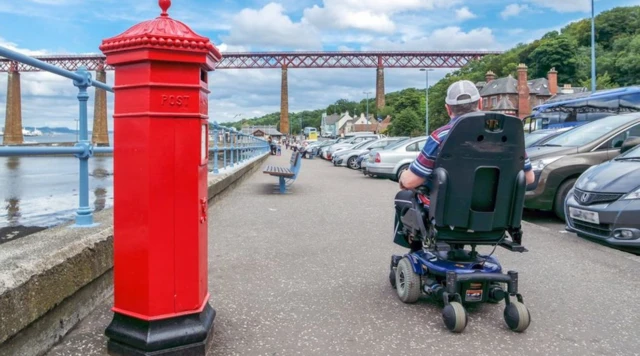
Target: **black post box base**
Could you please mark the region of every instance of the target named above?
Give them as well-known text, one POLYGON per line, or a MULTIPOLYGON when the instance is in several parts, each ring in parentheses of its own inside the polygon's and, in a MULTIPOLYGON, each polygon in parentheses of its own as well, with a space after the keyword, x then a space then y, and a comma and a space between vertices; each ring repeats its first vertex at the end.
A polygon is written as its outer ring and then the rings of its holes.
POLYGON ((180 316, 172 318, 152 321, 142 320, 114 312, 114 318, 105 331, 105 335, 109 338, 107 345, 108 353, 113 356, 205 356, 212 339, 214 321, 216 313, 214 309, 207 303, 201 313, 180 316))

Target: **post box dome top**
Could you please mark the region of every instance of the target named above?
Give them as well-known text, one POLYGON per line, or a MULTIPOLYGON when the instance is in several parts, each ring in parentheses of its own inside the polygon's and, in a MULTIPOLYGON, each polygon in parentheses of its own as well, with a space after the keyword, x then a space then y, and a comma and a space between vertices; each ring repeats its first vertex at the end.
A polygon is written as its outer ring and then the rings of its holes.
POLYGON ((159 0, 158 2, 162 12, 160 16, 152 20, 145 21, 134 26, 117 36, 103 40, 99 50, 106 54, 112 52, 116 52, 138 48, 155 48, 199 52, 209 52, 216 61, 220 61, 222 57, 219 51, 211 41, 206 37, 200 36, 192 30, 185 24, 169 17, 167 11, 171 4, 171 0, 159 0))

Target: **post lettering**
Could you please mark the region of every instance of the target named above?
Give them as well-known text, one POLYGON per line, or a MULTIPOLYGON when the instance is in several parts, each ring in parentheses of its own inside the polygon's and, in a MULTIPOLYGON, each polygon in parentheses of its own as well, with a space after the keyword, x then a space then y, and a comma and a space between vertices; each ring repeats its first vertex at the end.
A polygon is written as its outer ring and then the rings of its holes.
POLYGON ((161 105, 164 106, 167 104, 172 107, 188 107, 190 96, 186 95, 161 95, 161 105))

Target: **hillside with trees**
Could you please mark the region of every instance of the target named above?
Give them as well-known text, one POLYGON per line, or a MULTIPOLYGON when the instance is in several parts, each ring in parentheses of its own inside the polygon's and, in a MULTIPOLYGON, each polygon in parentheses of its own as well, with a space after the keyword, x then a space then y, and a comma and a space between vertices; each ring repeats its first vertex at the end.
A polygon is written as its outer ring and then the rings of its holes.
MULTIPOLYGON (((516 69, 519 63, 525 63, 529 69, 529 78, 546 77, 548 71, 554 66, 558 72, 558 85, 568 84, 591 88, 591 60, 590 53, 591 19, 585 19, 570 24, 559 31, 553 31, 546 34, 540 39, 527 44, 520 44, 502 54, 485 57, 449 74, 430 88, 429 95, 430 131, 446 123, 448 119, 444 105, 446 90, 451 83, 461 79, 467 79, 475 82, 484 81, 486 72, 492 70, 499 78, 510 75, 517 76, 516 69)), ((620 7, 599 14, 596 18, 597 89, 603 89, 640 84, 640 6, 620 7)), ((399 91, 386 94, 386 106, 376 112, 374 98, 369 98, 369 110, 377 116, 392 115, 392 122, 388 132, 393 135, 424 134, 425 100, 424 89, 409 88, 399 91)), ((346 111, 358 115, 366 111, 366 99, 356 102, 341 99, 325 108, 289 114, 292 133, 300 132, 300 119, 303 126, 320 127, 322 113, 342 113, 346 111)), ((244 123, 251 125, 279 125, 280 112, 257 118, 230 123, 238 129, 244 123)))

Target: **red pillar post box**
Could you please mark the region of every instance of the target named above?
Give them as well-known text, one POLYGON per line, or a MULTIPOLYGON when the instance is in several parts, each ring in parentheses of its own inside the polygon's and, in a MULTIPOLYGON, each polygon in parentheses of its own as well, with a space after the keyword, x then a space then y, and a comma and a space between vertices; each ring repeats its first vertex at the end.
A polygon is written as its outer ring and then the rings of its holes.
POLYGON ((208 38, 199 36, 183 23, 170 18, 167 13, 171 0, 160 0, 161 16, 134 26, 118 36, 104 40, 100 48, 107 57, 107 63, 115 67, 114 155, 114 318, 106 331, 109 353, 120 355, 203 355, 212 329, 215 312, 208 302, 207 219, 208 125, 208 74, 221 59, 220 53, 208 38))

